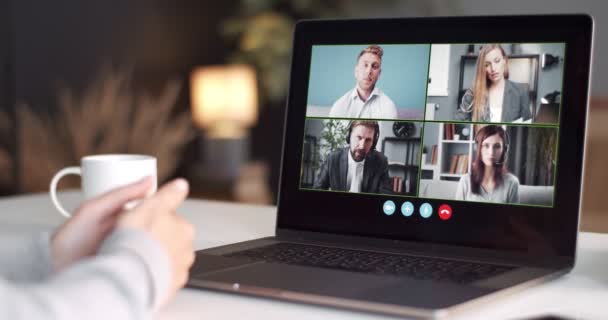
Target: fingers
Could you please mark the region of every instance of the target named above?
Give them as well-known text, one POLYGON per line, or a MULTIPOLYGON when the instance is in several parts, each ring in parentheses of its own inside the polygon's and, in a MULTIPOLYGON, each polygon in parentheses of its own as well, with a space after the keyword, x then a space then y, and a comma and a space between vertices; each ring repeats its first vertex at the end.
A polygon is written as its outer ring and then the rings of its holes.
POLYGON ((179 225, 179 228, 182 230, 184 237, 188 242, 188 244, 192 244, 194 240, 195 236, 195 229, 193 224, 187 221, 184 217, 179 215, 175 215, 176 220, 179 225))
MULTIPOLYGON (((146 206, 151 206, 161 211, 170 212, 174 212, 181 204, 185 199, 188 193, 189 187, 188 182, 182 178, 178 178, 166 184, 159 189, 156 194, 142 204, 146 206)), ((143 210, 146 212, 152 212, 152 210, 143 210)))
POLYGON ((92 200, 84 204, 80 211, 84 211, 88 215, 92 215, 96 216, 103 215, 110 215, 122 209, 124 204, 132 200, 145 197, 149 189, 153 187, 154 177, 148 176, 134 183, 111 190, 92 200))

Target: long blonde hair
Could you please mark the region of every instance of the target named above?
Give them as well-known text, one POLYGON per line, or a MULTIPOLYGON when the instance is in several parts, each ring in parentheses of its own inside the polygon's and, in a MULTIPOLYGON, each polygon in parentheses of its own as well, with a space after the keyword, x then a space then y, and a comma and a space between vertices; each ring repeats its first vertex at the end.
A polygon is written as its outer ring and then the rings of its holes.
POLYGON ((498 44, 486 44, 481 49, 477 60, 475 77, 473 81, 473 100, 472 121, 480 121, 486 104, 487 94, 487 90, 490 84, 490 81, 487 76, 485 66, 485 56, 491 51, 498 48, 500 50, 505 61, 504 78, 508 79, 509 74, 508 67, 508 58, 503 48, 498 44))

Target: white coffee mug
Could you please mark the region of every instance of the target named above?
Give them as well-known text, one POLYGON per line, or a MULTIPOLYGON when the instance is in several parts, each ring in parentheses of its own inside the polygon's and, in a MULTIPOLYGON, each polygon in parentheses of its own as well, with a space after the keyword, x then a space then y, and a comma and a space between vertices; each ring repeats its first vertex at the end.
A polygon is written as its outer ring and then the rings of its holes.
MULTIPOLYGON (((56 173, 51 182, 50 187, 50 194, 52 202, 60 213, 67 218, 72 215, 66 210, 65 210, 58 200, 56 192, 57 185, 60 179, 66 175, 72 174, 81 176, 81 185, 85 200, 90 199, 116 188, 133 183, 145 177, 150 176, 154 176, 154 184, 147 196, 151 195, 156 192, 157 186, 157 161, 155 157, 145 155, 125 154, 108 154, 104 155, 93 155, 83 157, 80 162, 80 167, 68 167, 63 169, 56 173)), ((133 203, 128 203, 126 207, 132 207, 133 203)))

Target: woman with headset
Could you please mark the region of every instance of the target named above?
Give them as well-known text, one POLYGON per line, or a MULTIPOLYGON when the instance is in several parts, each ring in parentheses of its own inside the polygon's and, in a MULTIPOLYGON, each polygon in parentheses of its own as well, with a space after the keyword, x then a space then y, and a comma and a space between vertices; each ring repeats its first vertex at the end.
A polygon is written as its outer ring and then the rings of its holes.
POLYGON ((524 121, 531 119, 529 92, 527 84, 518 83, 508 80, 509 76, 508 59, 503 48, 498 44, 486 44, 481 49, 477 61, 473 88, 465 91, 455 116, 456 120, 483 122, 503 122, 524 121))
POLYGON ((460 179, 455 196, 456 200, 478 201, 485 202, 508 203, 519 203, 519 179, 514 175, 507 172, 506 165, 506 161, 508 153, 508 137, 505 131, 502 127, 495 125, 487 125, 480 129, 475 136, 476 148, 472 165, 471 172, 460 179))

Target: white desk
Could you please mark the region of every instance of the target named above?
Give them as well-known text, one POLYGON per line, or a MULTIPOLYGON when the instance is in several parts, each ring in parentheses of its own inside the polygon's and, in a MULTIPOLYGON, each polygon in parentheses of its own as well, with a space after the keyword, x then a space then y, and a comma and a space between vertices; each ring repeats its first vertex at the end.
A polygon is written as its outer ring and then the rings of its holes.
MULTIPOLYGON (((519 319, 530 316, 550 313, 585 319, 608 319, 608 234, 580 233, 579 252, 576 268, 570 274, 543 285, 512 295, 453 319, 519 319)), ((339 310, 214 292, 184 289, 177 295, 176 299, 159 314, 158 320, 201 319, 357 319, 385 319, 385 317, 339 310)), ((199 249, 272 235, 275 229, 276 207, 244 205, 188 199, 178 211, 197 226, 196 248, 199 249)), ((53 208, 49 198, 46 194, 33 195, 5 198, 0 198, 0 233, 42 231, 61 224, 64 220, 53 208)), ((80 199, 80 193, 70 192, 59 196, 68 208, 74 208, 80 199)))

